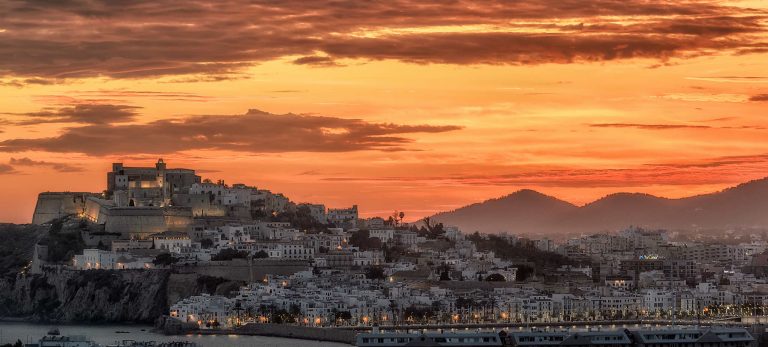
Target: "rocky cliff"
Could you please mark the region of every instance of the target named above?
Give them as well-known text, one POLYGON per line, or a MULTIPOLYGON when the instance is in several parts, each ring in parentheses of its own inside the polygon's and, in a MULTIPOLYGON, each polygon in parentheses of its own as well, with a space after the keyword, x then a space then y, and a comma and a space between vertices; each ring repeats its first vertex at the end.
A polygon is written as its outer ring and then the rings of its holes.
POLYGON ((72 216, 56 219, 45 225, 24 225, 0 224, 0 317, 19 317, 37 321, 62 322, 138 322, 149 323, 168 312, 168 306, 181 299, 202 293, 226 294, 238 289, 245 282, 235 279, 218 277, 223 274, 201 274, 189 269, 182 269, 185 273, 174 273, 170 270, 92 270, 82 271, 68 270, 66 265, 71 258, 85 247, 81 235, 89 231, 87 222, 72 216), (46 254, 40 254, 36 263, 32 261, 36 246, 46 254))
POLYGON ((22 276, 0 280, 0 316, 25 317, 35 321, 78 322, 88 321, 99 322, 152 322, 159 316, 167 312, 167 289, 169 273, 163 270, 144 271, 140 270, 111 271, 97 270, 88 271, 52 270, 48 269, 44 274, 22 276))

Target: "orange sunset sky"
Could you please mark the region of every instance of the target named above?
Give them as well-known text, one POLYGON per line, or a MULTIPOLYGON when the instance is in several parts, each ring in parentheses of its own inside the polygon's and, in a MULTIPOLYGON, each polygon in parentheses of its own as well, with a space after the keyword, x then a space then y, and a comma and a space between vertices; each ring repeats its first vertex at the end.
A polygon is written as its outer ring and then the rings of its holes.
POLYGON ((324 203, 331 208, 359 204, 362 216, 387 215, 394 209, 405 211, 408 220, 530 187, 580 205, 617 190, 645 192, 667 197, 679 197, 718 190, 745 181, 768 176, 768 1, 541 0, 491 1, 187 1, 121 1, 1 2, 0 10, 0 222, 30 222, 37 194, 42 191, 102 191, 112 162, 121 161, 130 166, 150 165, 161 156, 172 167, 198 168, 202 177, 249 184, 287 194, 293 201, 324 203))

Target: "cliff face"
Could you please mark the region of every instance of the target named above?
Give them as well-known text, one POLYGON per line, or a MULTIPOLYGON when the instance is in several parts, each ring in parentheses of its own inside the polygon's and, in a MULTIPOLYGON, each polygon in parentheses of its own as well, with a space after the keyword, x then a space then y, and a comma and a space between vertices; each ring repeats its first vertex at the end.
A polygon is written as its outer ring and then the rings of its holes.
POLYGON ((35 321, 78 322, 88 321, 99 322, 152 322, 159 316, 167 312, 167 291, 169 272, 162 270, 143 271, 139 270, 108 271, 104 270, 82 271, 58 270, 49 270, 43 274, 22 276, 0 280, 0 316, 27 317, 35 321))
POLYGON ((65 265, 72 256, 81 252, 85 246, 80 234, 87 231, 87 223, 72 216, 53 220, 47 225, 22 225, 0 224, 0 317, 18 317, 36 321, 61 322, 136 322, 151 323, 158 317, 168 313, 168 307, 179 300, 199 293, 225 294, 244 285, 242 281, 210 275, 196 273, 193 269, 185 269, 185 273, 173 273, 169 270, 92 270, 84 271, 66 270, 65 265), (43 253, 36 261, 32 261, 36 243, 43 253))

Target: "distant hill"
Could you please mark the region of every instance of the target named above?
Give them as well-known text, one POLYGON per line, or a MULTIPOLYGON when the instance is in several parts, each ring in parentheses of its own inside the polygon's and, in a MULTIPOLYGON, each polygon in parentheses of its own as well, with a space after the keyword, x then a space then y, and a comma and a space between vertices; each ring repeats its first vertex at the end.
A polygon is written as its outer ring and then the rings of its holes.
POLYGON ((433 215, 432 219, 448 225, 456 225, 466 232, 476 231, 494 233, 505 231, 517 234, 548 234, 554 236, 624 229, 631 225, 653 228, 663 228, 671 230, 716 230, 745 228, 768 229, 768 177, 713 193, 677 199, 669 199, 641 193, 615 193, 582 206, 578 206, 532 190, 521 190, 506 196, 466 206, 456 210, 433 215))
POLYGON ((549 225, 552 221, 579 210, 577 206, 550 196, 528 189, 518 191, 503 197, 466 206, 453 211, 440 213, 433 216, 434 220, 450 225, 459 226, 463 231, 468 232, 477 230, 494 233, 503 231, 522 230, 531 231, 540 229, 544 225, 549 225))

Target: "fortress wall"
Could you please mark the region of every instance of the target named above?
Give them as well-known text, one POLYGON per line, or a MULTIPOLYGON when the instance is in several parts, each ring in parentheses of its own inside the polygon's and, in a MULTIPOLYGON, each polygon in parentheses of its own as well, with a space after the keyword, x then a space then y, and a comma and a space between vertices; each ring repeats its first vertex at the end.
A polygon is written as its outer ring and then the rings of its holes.
MULTIPOLYGON (((199 263, 194 266, 181 266, 174 268, 183 273, 196 273, 200 275, 219 277, 234 281, 244 281, 249 282, 251 278, 251 268, 246 260, 240 259, 236 259, 231 261, 217 261, 205 263, 199 263)), ((262 280, 267 274, 280 275, 290 275, 300 271, 310 270, 310 268, 307 261, 293 260, 288 261, 280 260, 258 259, 253 261, 252 269, 253 273, 253 279, 256 281, 262 280)))
POLYGON ((32 224, 41 224, 48 223, 57 218, 72 214, 83 214, 85 211, 85 204, 87 197, 96 195, 94 193, 80 192, 45 192, 39 194, 32 220, 32 224))
POLYGON ((105 221, 105 231, 111 233, 120 233, 127 237, 135 237, 142 240, 151 234, 162 232, 167 230, 163 213, 162 208, 144 208, 134 207, 132 208, 111 208, 106 210, 107 214, 105 221))
POLYGON ((227 215, 226 207, 215 204, 208 195, 200 194, 181 194, 175 194, 173 198, 173 202, 175 206, 185 206, 190 208, 195 218, 196 217, 222 217, 227 215))
MULTIPOLYGON (((253 335, 270 336, 318 341, 335 342, 339 343, 354 344, 354 342, 357 332, 353 330, 332 328, 286 325, 266 323, 266 324, 249 323, 235 330, 240 334, 253 335)), ((306 344, 310 345, 314 343, 309 341, 306 344)))
POLYGON ((189 209, 179 208, 137 207, 113 207, 111 208, 103 209, 99 216, 100 221, 102 217, 105 222, 105 231, 111 233, 119 233, 123 234, 124 238, 133 237, 140 239, 144 239, 153 234, 169 230, 182 231, 186 231, 188 226, 193 221, 189 209))
POLYGON ((193 220, 191 211, 187 208, 165 208, 163 211, 165 223, 167 230, 176 231, 186 231, 193 220))
POLYGON ((89 197, 85 203, 85 209, 84 214, 86 218, 95 223, 105 225, 107 213, 108 215, 107 209, 114 205, 111 201, 97 198, 95 197, 89 197))

